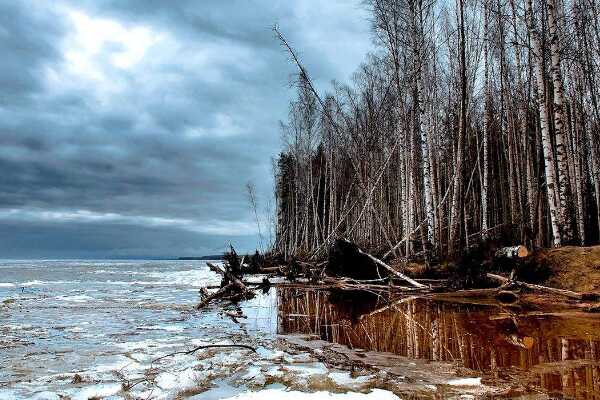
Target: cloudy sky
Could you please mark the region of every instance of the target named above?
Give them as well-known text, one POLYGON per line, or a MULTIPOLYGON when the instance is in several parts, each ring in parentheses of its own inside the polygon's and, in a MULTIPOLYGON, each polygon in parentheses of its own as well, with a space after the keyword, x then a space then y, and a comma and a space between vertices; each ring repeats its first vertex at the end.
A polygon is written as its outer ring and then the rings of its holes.
POLYGON ((288 102, 294 91, 288 86, 294 69, 269 28, 276 22, 299 52, 319 87, 324 90, 332 78, 346 82, 371 48, 368 15, 359 0, 255 0, 130 0, 68 1, 0 0, 0 258, 170 256, 220 253, 229 240, 245 250, 257 246, 256 228, 243 186, 249 181, 255 183, 262 211, 271 195, 271 160, 281 146, 278 121, 286 118, 288 102))

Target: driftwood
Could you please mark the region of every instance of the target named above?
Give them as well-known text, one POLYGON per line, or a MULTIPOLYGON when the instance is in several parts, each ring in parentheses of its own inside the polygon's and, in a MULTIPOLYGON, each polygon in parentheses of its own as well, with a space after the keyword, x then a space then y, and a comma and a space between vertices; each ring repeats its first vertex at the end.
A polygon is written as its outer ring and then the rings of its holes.
POLYGON ((244 292, 249 290, 244 283, 237 277, 233 274, 226 269, 228 268, 222 269, 214 264, 207 262, 207 266, 214 272, 217 273, 225 278, 229 281, 233 283, 239 290, 244 291, 244 292))
POLYGON ((258 272, 262 274, 278 273, 281 272, 281 267, 279 266, 275 266, 277 267, 266 267, 260 268, 258 272))
POLYGON ((530 254, 526 246, 520 245, 515 246, 505 247, 498 249, 495 253, 495 257, 498 258, 504 257, 505 258, 525 258, 530 254))
POLYGON ((214 300, 218 299, 236 301, 253 296, 253 293, 236 275, 229 271, 227 267, 223 268, 211 263, 207 262, 207 266, 214 272, 222 276, 222 287, 213 294, 208 294, 206 288, 201 289, 200 292, 204 297, 196 307, 196 309, 200 309, 206 306, 214 300))
POLYGON ((514 285, 548 293, 562 296, 578 300, 583 300, 583 294, 568 290, 553 288, 545 286, 514 280, 498 275, 490 273, 486 273, 487 277, 503 284, 503 285, 514 285))
POLYGON ((329 254, 329 258, 326 270, 329 275, 334 275, 340 277, 347 277, 362 280, 369 280, 388 277, 395 277, 403 280, 409 283, 412 287, 423 289, 428 287, 418 282, 396 270, 378 258, 360 249, 356 244, 344 239, 337 239, 330 249, 329 254))
POLYGON ((347 278, 342 278, 324 277, 322 280, 322 284, 312 285, 324 289, 358 290, 394 292, 414 292, 416 291, 426 293, 429 288, 425 286, 421 288, 392 285, 363 282, 347 278))
POLYGON ((391 274, 399 278, 404 280, 413 286, 419 288, 426 288, 427 286, 418 282, 394 269, 390 266, 384 262, 377 258, 367 253, 366 253, 359 249, 359 252, 369 257, 372 261, 388 270, 391 274))
POLYGON ((202 299, 200 303, 199 302, 195 309, 200 309, 208 305, 213 300, 221 298, 233 288, 233 284, 229 284, 225 286, 224 286, 216 292, 207 296, 202 299))
POLYGON ((176 355, 189 355, 194 353, 199 350, 205 349, 218 348, 239 348, 246 349, 252 351, 256 353, 256 349, 248 345, 240 344, 211 344, 207 345, 201 345, 194 348, 190 350, 184 351, 173 352, 157 358, 151 361, 151 365, 160 360, 169 357, 176 355))

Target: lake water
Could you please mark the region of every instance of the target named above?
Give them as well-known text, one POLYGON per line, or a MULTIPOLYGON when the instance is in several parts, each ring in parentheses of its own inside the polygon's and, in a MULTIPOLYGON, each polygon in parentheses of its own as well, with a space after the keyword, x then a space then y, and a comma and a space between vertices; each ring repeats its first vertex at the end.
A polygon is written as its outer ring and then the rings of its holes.
POLYGON ((326 399, 471 398, 494 395, 506 398, 600 398, 600 318, 590 314, 559 313, 435 302, 422 299, 399 299, 389 308, 376 296, 353 293, 336 293, 304 288, 277 287, 240 305, 244 318, 235 321, 223 311, 237 311, 235 304, 195 311, 199 287, 218 284, 221 280, 200 261, 132 261, 0 261, 0 399, 78 399, 101 398, 149 399, 170 398, 214 399, 326 399), (213 349, 158 358, 205 344, 247 344, 257 349, 256 353, 242 349, 213 349), (372 368, 348 368, 349 364, 376 366, 372 368))
MULTIPOLYGON (((255 394, 246 392, 263 389, 264 394, 277 398, 296 391, 316 391, 323 388, 313 377, 318 376, 328 381, 327 390, 352 391, 366 385, 365 379, 354 379, 346 372, 328 368, 313 357, 283 345, 277 335, 277 300, 275 291, 259 295, 241 306, 246 318, 236 322, 222 312, 222 307, 210 307, 199 312, 193 309, 199 298, 198 289, 202 286, 219 284, 220 278, 201 261, 0 261, 0 399, 177 398, 211 399, 244 398, 255 394), (205 344, 233 344, 249 344, 257 349, 256 353, 241 349, 203 350, 191 355, 179 354, 155 361, 159 357, 205 344)), ((355 398, 397 398, 388 392, 374 391, 355 398)))

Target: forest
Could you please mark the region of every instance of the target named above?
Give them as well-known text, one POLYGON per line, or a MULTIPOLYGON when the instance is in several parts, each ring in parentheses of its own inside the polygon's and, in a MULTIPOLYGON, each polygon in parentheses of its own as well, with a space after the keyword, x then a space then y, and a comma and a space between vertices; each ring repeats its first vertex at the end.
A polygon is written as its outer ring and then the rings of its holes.
POLYGON ((370 10, 374 49, 354 74, 350 85, 334 81, 326 90, 316 87, 293 45, 275 28, 276 33, 299 71, 296 81, 297 94, 289 106, 289 119, 281 124, 283 148, 275 163, 276 219, 275 249, 286 256, 314 258, 323 255, 334 238, 343 237, 386 256, 452 259, 474 243, 490 239, 535 248, 598 243, 600 220, 600 122, 598 69, 600 57, 599 7, 596 0, 368 0, 362 4, 370 10))

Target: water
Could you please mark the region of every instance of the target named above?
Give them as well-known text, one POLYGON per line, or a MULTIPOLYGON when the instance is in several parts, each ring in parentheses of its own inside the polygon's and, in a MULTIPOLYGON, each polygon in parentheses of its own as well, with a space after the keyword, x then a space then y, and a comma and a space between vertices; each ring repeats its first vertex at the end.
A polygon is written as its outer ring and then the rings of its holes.
MULTIPOLYGON (((222 313, 221 307, 211 307, 200 312, 194 310, 200 286, 219 284, 220 278, 210 271, 202 261, 1 261, 0 269, 0 399, 117 398, 166 398, 185 397, 212 399, 227 398, 251 389, 281 390, 275 384, 280 381, 304 382, 309 373, 305 370, 292 371, 289 366, 322 368, 324 374, 331 372, 315 359, 279 349, 276 342, 277 319, 275 293, 262 294, 243 304, 242 310, 247 318, 237 323, 222 313), (190 355, 178 354, 153 363, 156 358, 204 344, 228 344, 232 343, 248 344, 257 348, 257 354, 241 349, 204 350, 190 355)), ((298 389, 308 389, 310 385, 299 385, 298 389)))
MULTIPOLYGON (((450 363, 456 367, 474 372, 474 382, 496 387, 493 392, 503 396, 535 398, 541 394, 552 398, 600 399, 600 315, 577 312, 553 312, 549 310, 533 310, 441 302, 418 298, 404 298, 385 306, 378 305, 377 296, 360 295, 361 301, 356 301, 357 293, 332 293, 324 291, 299 289, 280 289, 278 293, 281 319, 280 332, 312 334, 323 340, 372 352, 391 353, 417 361, 427 362, 431 366, 450 363)), ((394 368, 398 375, 406 374, 406 367, 394 368)), ((395 367, 387 365, 388 371, 395 367)))
POLYGON ((380 298, 362 293, 336 293, 304 288, 277 287, 240 305, 245 318, 234 321, 223 312, 236 309, 235 305, 209 307, 195 312, 199 287, 218 284, 220 279, 200 261, 0 261, 0 399, 118 398, 265 399, 271 398, 350 399, 444 398, 469 398, 496 395, 506 398, 600 398, 600 318, 592 314, 552 313, 542 310, 528 310, 436 302, 418 298, 399 299, 390 307, 380 298), (201 350, 193 354, 175 354, 156 361, 160 357, 204 344, 233 344, 251 344, 258 352, 239 349, 201 350))

